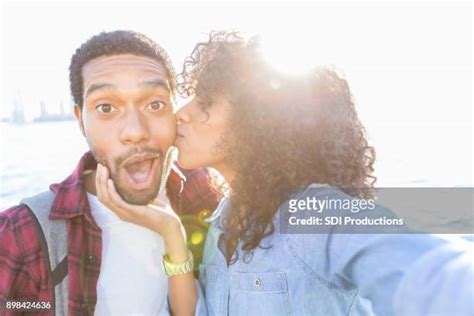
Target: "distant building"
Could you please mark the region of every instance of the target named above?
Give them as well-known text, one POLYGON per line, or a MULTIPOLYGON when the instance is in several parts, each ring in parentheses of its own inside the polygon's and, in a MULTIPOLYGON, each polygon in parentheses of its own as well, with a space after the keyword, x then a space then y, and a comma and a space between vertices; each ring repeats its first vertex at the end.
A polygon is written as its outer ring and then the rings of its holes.
POLYGON ((74 116, 72 112, 66 113, 63 102, 61 100, 60 107, 60 113, 58 114, 49 114, 46 106, 45 104, 42 100, 40 103, 40 116, 34 119, 33 122, 48 122, 61 121, 65 121, 74 120, 74 116))
POLYGON ((13 123, 17 124, 21 124, 25 123, 25 117, 23 104, 16 99, 14 101, 14 106, 10 121, 13 123))

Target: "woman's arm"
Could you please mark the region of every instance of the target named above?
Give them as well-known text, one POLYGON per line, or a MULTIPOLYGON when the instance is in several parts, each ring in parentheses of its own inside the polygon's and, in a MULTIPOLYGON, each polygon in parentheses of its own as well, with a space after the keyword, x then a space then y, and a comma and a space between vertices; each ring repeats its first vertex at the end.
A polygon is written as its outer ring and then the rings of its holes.
MULTIPOLYGON (((191 268, 191 271, 187 273, 173 276, 169 278, 168 283, 169 289, 168 296, 170 308, 173 315, 194 315, 197 301, 197 294, 194 276, 191 268)), ((175 227, 172 234, 165 237, 163 237, 165 242, 165 251, 171 263, 185 263, 188 259, 189 251, 186 244, 186 239, 184 229, 179 221, 179 226, 175 227)), ((177 222, 174 222, 170 225, 177 225, 177 222)))
MULTIPOLYGON (((122 199, 116 191, 113 182, 109 177, 108 169, 98 163, 96 179, 96 186, 97 196, 100 201, 114 212, 121 219, 152 230, 161 235, 164 241, 165 251, 169 262, 174 264, 185 263, 188 259, 189 251, 186 244, 186 238, 185 231, 179 218, 167 204, 157 201, 152 205, 145 206, 129 204, 122 199)), ((197 293, 194 276, 192 270, 187 273, 173 276, 168 279, 169 292, 168 297, 170 307, 172 315, 194 315, 197 299, 197 293)))
POLYGON ((450 236, 452 240, 446 244, 429 252, 420 259, 406 272, 397 289, 394 300, 394 307, 397 315, 474 315, 474 244, 455 236, 450 236))

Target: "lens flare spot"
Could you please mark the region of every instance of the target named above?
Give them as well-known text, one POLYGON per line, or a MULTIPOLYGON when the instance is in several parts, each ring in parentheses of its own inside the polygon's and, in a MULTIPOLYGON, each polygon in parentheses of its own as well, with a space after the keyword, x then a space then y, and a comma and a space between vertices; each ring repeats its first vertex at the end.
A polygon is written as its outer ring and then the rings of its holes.
POLYGON ((196 231, 192 233, 191 240, 191 244, 194 245, 198 245, 202 243, 204 239, 204 234, 200 231, 196 231))
POLYGON ((208 224, 205 221, 205 219, 211 215, 213 213, 208 209, 204 209, 199 212, 198 217, 199 223, 204 224, 208 224))

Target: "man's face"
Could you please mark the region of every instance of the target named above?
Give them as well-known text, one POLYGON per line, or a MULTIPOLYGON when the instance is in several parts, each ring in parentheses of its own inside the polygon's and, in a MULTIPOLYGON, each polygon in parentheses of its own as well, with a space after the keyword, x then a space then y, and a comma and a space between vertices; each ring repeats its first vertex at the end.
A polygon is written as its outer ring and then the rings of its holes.
POLYGON ((152 58, 123 54, 124 55, 105 56, 94 59, 85 64, 82 69, 83 83, 83 107, 81 112, 76 106, 76 113, 82 130, 97 161, 108 167, 118 192, 124 200, 134 204, 147 204, 157 196, 160 185, 164 156, 175 140, 176 125, 167 73, 164 67, 152 58))

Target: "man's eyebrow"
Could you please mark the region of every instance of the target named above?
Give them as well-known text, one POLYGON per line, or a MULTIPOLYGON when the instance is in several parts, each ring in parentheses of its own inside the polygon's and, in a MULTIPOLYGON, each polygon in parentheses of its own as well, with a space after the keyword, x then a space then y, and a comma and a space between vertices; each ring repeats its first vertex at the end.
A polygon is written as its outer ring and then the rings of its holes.
POLYGON ((101 84, 91 84, 87 89, 85 92, 85 98, 86 98, 91 94, 96 91, 100 90, 116 88, 116 86, 112 84, 107 83, 103 83, 101 84))
MULTIPOLYGON (((138 87, 143 87, 162 88, 166 90, 168 92, 170 92, 170 88, 168 83, 169 82, 158 79, 155 80, 143 81, 139 83, 138 87)), ((116 89, 118 88, 114 85, 109 83, 99 83, 95 84, 91 84, 87 89, 85 92, 85 98, 86 98, 94 92, 99 90, 112 89, 116 89)))
POLYGON ((139 83, 138 87, 145 87, 158 88, 162 88, 166 90, 168 92, 170 92, 170 88, 168 82, 160 79, 156 79, 156 80, 143 81, 139 83))

